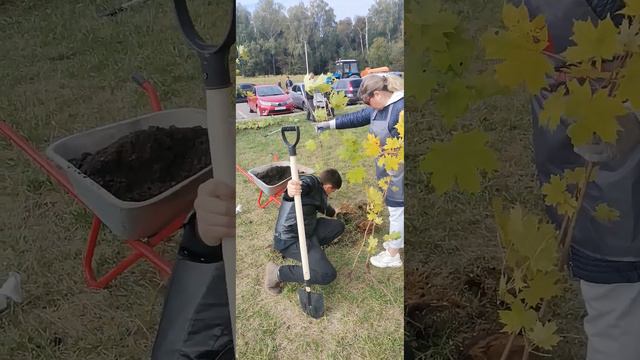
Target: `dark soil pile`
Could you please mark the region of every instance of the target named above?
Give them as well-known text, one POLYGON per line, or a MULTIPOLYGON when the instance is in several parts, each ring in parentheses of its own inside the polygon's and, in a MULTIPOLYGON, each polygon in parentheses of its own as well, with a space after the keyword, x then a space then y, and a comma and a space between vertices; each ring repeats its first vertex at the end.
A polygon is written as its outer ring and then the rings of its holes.
POLYGON ((177 184, 199 172, 211 164, 207 129, 200 127, 180 128, 173 126, 166 128, 152 126, 145 130, 140 130, 129 134, 119 139, 110 145, 94 153, 84 153, 78 158, 67 160, 84 174, 99 184, 117 198, 126 201, 144 201, 159 195, 177 184))
MULTIPOLYGON (((264 171, 256 173, 255 176, 267 185, 271 186, 276 185, 287 179, 291 177, 291 171, 289 166, 274 166, 269 168, 264 171)), ((302 171, 298 170, 299 175, 305 175, 306 173, 302 171)))

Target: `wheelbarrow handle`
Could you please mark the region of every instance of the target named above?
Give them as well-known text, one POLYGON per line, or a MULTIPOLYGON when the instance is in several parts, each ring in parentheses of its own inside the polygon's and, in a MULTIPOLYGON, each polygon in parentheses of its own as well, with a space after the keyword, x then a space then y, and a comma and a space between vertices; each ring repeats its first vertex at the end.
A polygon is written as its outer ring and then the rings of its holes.
POLYGON ((291 156, 296 156, 296 147, 300 139, 300 130, 299 126, 285 126, 281 128, 281 134, 283 142, 287 145, 289 154, 291 156), (286 133, 289 132, 293 132, 295 131, 296 133, 296 137, 294 142, 292 144, 288 139, 286 133))
POLYGON ((199 55, 203 73, 203 78, 206 89, 217 89, 230 87, 232 83, 229 71, 229 54, 231 46, 235 43, 236 37, 235 14, 236 8, 235 1, 233 1, 232 10, 232 19, 222 43, 218 45, 209 44, 205 42, 196 29, 193 23, 187 4, 187 0, 174 0, 175 11, 179 26, 188 43, 199 55))

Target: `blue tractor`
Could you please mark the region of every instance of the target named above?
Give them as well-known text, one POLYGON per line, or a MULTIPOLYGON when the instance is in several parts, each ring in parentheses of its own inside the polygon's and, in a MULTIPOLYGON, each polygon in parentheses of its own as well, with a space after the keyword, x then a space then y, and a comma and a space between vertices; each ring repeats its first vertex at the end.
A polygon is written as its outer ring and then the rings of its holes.
POLYGON ((333 75, 336 79, 351 78, 360 78, 360 72, 358 67, 357 60, 351 59, 340 59, 336 61, 336 70, 333 75))

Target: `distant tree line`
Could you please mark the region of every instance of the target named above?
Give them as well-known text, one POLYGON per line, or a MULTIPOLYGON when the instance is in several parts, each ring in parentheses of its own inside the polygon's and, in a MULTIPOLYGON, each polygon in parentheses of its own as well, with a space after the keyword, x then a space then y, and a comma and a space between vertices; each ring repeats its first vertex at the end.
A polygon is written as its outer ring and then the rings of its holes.
POLYGON ((239 74, 245 76, 287 74, 302 74, 306 73, 305 58, 305 41, 307 45, 309 71, 317 74, 333 70, 334 62, 339 58, 352 58, 357 59, 362 70, 366 66, 376 67, 389 66, 395 71, 404 71, 403 0, 378 0, 369 8, 367 17, 361 16, 337 20, 334 11, 325 0, 312 0, 308 6, 302 2, 287 9, 281 4, 272 0, 260 0, 253 13, 239 3, 237 7, 237 35, 238 55, 237 70, 239 74))

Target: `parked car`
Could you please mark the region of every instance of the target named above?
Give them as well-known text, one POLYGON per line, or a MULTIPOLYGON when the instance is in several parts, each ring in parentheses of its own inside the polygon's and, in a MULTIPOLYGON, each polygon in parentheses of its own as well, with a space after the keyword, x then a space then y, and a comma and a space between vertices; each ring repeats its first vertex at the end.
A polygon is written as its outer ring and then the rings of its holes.
POLYGON ((304 83, 295 83, 288 92, 292 100, 295 107, 302 110, 306 110, 305 96, 307 102, 311 102, 313 100, 313 96, 307 93, 304 87, 304 83))
POLYGON ((255 84, 247 83, 241 83, 236 86, 236 103, 243 103, 247 102, 247 97, 246 95, 247 91, 252 91, 255 86, 255 84))
POLYGON ((360 99, 358 96, 358 92, 362 79, 360 78, 348 78, 346 79, 340 79, 334 82, 333 87, 334 91, 344 92, 348 99, 348 105, 359 103, 360 99))
POLYGON ((247 100, 250 112, 257 112, 260 116, 287 113, 293 112, 295 107, 292 100, 289 95, 284 92, 283 89, 275 85, 258 85, 253 88, 252 95, 248 96, 247 100))

